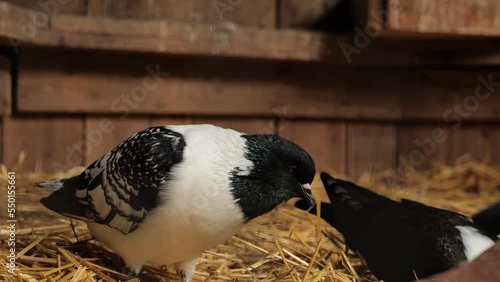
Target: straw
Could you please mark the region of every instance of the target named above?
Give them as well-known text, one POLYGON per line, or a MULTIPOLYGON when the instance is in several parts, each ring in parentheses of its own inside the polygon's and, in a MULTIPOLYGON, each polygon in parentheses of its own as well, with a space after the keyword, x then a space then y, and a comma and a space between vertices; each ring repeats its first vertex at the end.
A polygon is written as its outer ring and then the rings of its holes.
MULTIPOLYGON (((369 271, 363 260, 355 254, 346 253, 342 235, 317 216, 295 208, 293 200, 274 211, 253 220, 236 235, 227 241, 204 252, 199 258, 195 274, 195 281, 280 281, 300 282, 335 281, 342 282, 365 281, 377 281, 369 271)), ((75 221, 74 232, 69 219, 47 210, 39 202, 39 198, 49 195, 47 191, 33 187, 34 182, 61 177, 77 175, 83 168, 75 168, 70 171, 55 174, 39 173, 16 173, 17 228, 16 235, 16 271, 14 275, 8 272, 7 262, 9 233, 5 222, 0 222, 0 281, 40 281, 44 282, 59 281, 67 282, 82 281, 135 281, 123 273, 125 266, 121 258, 92 237, 84 222, 75 221)), ((466 157, 457 160, 453 167, 434 163, 429 170, 421 172, 405 171, 403 175, 397 175, 392 171, 364 174, 355 182, 393 199, 406 198, 434 206, 462 213, 469 216, 483 208, 500 200, 500 169, 488 165, 488 161, 476 162, 466 157)), ((147 264, 143 268, 141 281, 171 281, 179 279, 173 267, 147 264)), ((318 175, 312 185, 315 195, 328 203, 328 199, 318 175)), ((0 164, 0 185, 6 185, 8 168, 0 164)), ((349 180, 332 170, 328 172, 334 176, 349 180)), ((6 193, 0 196, 0 202, 6 203, 6 193)), ((0 216, 5 217, 5 211, 0 209, 0 216)), ((20 156, 20 162, 24 161, 25 156, 20 156)))

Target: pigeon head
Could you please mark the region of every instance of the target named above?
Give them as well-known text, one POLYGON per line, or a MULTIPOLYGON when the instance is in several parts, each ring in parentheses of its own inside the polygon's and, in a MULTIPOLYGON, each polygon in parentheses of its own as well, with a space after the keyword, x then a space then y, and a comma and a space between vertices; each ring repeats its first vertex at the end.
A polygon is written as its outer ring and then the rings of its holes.
POLYGON ((297 145, 277 135, 244 135, 243 138, 246 139, 246 150, 245 157, 252 162, 253 166, 247 171, 235 170, 231 179, 233 186, 233 192, 248 221, 249 220, 270 211, 279 205, 294 197, 298 197, 307 201, 311 206, 315 206, 315 200, 312 194, 311 185, 315 175, 315 165, 311 156, 303 149, 297 145))

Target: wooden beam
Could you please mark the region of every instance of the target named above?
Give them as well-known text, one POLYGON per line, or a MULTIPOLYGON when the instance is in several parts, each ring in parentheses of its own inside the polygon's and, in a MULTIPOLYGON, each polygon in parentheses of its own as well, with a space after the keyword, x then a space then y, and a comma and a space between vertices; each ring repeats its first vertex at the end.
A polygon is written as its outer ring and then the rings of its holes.
POLYGON ((113 18, 154 19, 160 19, 172 21, 178 21, 204 23, 230 22, 242 26, 269 27, 274 27, 275 23, 275 0, 242 0, 238 1, 228 0, 209 1, 203 0, 109 0, 105 1, 97 0, 89 0, 89 14, 92 16, 113 18))
POLYGON ((41 18, 39 13, 4 2, 0 2, 0 44, 13 45, 16 49, 27 46, 113 51, 121 51, 152 54, 191 55, 201 56, 310 62, 322 62, 341 65, 405 65, 417 63, 433 65, 474 65, 481 64, 496 65, 500 64, 500 50, 495 46, 499 42, 488 40, 458 41, 426 40, 420 41, 383 38, 382 34, 368 40, 366 44, 359 44, 357 35, 348 35, 338 36, 320 33, 294 30, 279 30, 262 28, 240 27, 227 23, 213 24, 191 23, 167 21, 123 20, 63 15, 56 15, 49 18, 41 18), (35 26, 33 22, 34 17, 41 22, 35 26))
POLYGON ((32 0, 3 0, 3 2, 8 2, 14 5, 22 7, 27 9, 45 13, 51 15, 61 14, 82 15, 86 15, 87 11, 87 6, 86 4, 87 0, 67 0, 61 1, 57 0, 53 1, 45 0, 46 1, 32 0))
POLYGON ((403 69, 343 68, 324 65, 284 64, 261 61, 217 60, 209 58, 169 58, 153 56, 144 57, 94 52, 90 53, 52 51, 43 53, 25 50, 20 57, 18 95, 18 111, 25 113, 77 113, 112 114, 201 115, 273 117, 276 111, 286 108, 287 113, 296 117, 393 120, 440 120, 451 124, 464 120, 500 120, 500 97, 493 93, 499 89, 500 71, 458 70, 417 70, 403 69))
MULTIPOLYGON (((33 11, 21 8, 5 2, 0 2, 0 14, 4 15, 0 21, 0 37, 3 37, 5 42, 14 41, 16 45, 22 43, 39 46, 136 52, 187 55, 221 56, 249 58, 276 59, 318 60, 322 54, 322 35, 304 32, 288 31, 279 32, 271 29, 251 28, 244 28, 226 23, 210 24, 167 21, 122 20, 56 15, 50 18, 50 25, 33 26, 32 19, 39 15, 33 11), (26 26, 33 27, 28 32, 26 26)), ((342 52, 338 51, 331 56, 337 56, 340 61, 344 61, 342 52)))

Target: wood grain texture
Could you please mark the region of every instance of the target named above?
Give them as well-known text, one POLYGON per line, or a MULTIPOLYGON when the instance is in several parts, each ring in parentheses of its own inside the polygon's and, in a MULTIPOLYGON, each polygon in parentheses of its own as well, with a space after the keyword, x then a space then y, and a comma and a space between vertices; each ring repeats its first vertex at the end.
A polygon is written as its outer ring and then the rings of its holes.
POLYGON ((211 124, 225 128, 229 128, 248 134, 271 134, 273 131, 273 121, 269 118, 235 118, 201 117, 193 117, 193 124, 211 124))
POLYGON ((190 58, 151 56, 129 56, 97 52, 90 53, 50 51, 26 51, 20 57, 18 109, 22 112, 74 113, 123 113, 173 115, 274 116, 276 111, 285 108, 289 114, 298 117, 397 120, 428 120, 445 119, 450 122, 458 122, 466 118, 470 120, 500 120, 500 97, 492 94, 500 84, 500 71, 462 70, 361 69, 256 61, 218 60, 211 58, 190 58))
POLYGON ((181 125, 192 124, 193 122, 193 118, 188 116, 160 116, 156 115, 150 117, 150 126, 160 126, 177 125, 181 125))
MULTIPOLYGON (((451 123, 438 122, 436 123, 415 123, 403 124, 398 127, 398 169, 403 169, 414 168, 418 170, 427 169, 433 163, 451 165, 472 159, 477 161, 481 161, 487 157, 488 151, 487 144, 488 136, 485 125, 481 123, 465 123, 455 127, 451 123)), ((495 147, 494 143, 495 135, 493 130, 491 137, 489 135, 493 152, 495 147)), ((493 154, 491 158, 495 158, 493 154)))
POLYGON ((500 124, 496 123, 492 124, 485 125, 485 157, 490 160, 490 163, 500 167, 500 124))
POLYGON ((450 144, 450 140, 452 139, 450 126, 442 122, 430 123, 403 123, 398 125, 397 136, 397 171, 399 175, 403 175, 405 171, 413 169, 422 170, 429 168, 432 163, 446 164, 449 160, 448 155, 450 144))
POLYGON ((230 22, 244 26, 267 27, 274 27, 275 21, 275 1, 265 0, 242 0, 238 1, 226 0, 216 0, 212 1, 200 0, 114 0, 96 1, 90 0, 89 5, 89 16, 104 17, 127 19, 156 19, 202 23, 230 22))
POLYGON ((374 123, 365 123, 349 122, 347 129, 347 173, 352 179, 357 179, 365 173, 378 172, 388 169, 394 169, 396 165, 396 128, 394 124, 374 123))
POLYGON ((22 167, 16 169, 16 171, 43 171, 47 172, 62 171, 66 171, 71 168, 83 165, 84 157, 82 153, 83 145, 82 141, 83 131, 83 121, 81 117, 75 116, 58 116, 54 117, 44 116, 28 116, 24 117, 4 117, 3 144, 3 153, 5 165, 10 168, 15 168, 20 154, 23 151, 27 154, 26 159, 22 167))
POLYGON ((345 122, 291 119, 281 121, 280 130, 280 135, 294 142, 305 149, 312 156, 315 161, 317 171, 333 171, 343 174, 347 173, 347 127, 345 122))
POLYGON ((32 45, 42 47, 54 47, 84 50, 100 50, 155 54, 195 55, 217 57, 246 58, 308 62, 323 62, 340 65, 381 65, 404 66, 416 63, 430 65, 500 65, 500 51, 497 47, 499 39, 465 40, 444 41, 440 38, 432 40, 401 40, 401 38, 384 38, 382 34, 369 41, 369 48, 357 48, 356 38, 351 35, 338 35, 292 30, 277 30, 268 28, 240 27, 225 23, 213 24, 169 22, 160 20, 152 21, 126 19, 122 20, 77 16, 59 15, 51 17, 51 24, 38 27, 35 33, 27 31, 27 27, 38 13, 4 2, 0 2, 0 42, 8 45, 13 41, 17 46, 32 45), (355 50, 348 61, 343 50, 339 47, 339 43, 346 43, 355 50))
POLYGON ((87 7, 86 0, 67 0, 61 1, 53 0, 55 1, 41 0, 2 0, 2 1, 11 3, 34 11, 43 12, 48 15, 52 16, 60 14, 83 15, 87 14, 87 7))
POLYGON ((86 117, 85 124, 84 141, 87 147, 85 151, 85 166, 89 165, 104 154, 115 147, 124 140, 137 132, 145 129, 149 127, 150 121, 148 117, 128 117, 124 118, 99 116, 86 117))
POLYGON ((11 100, 12 96, 12 86, 11 69, 10 58, 6 56, 0 55, 0 115, 7 115, 11 113, 12 104, 11 100))
POLYGON ((447 34, 474 35, 500 35, 500 7, 497 0, 454 0, 444 1, 422 0, 389 0, 389 14, 387 28, 392 31, 408 32, 424 34, 428 33, 447 34))
POLYGON ((450 131, 450 137, 448 160, 446 161, 450 164, 453 164, 458 161, 468 159, 472 159, 480 161, 485 157, 485 135, 484 126, 479 123, 475 123, 471 124, 465 124, 455 130, 450 131))

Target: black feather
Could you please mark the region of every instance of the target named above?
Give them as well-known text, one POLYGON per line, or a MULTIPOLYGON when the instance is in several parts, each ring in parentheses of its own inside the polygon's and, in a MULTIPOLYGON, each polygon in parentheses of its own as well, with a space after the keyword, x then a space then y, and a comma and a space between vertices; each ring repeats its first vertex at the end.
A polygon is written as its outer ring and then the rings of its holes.
POLYGON ((474 223, 484 229, 496 235, 500 235, 500 202, 492 205, 483 210, 476 214, 472 218, 474 223))
POLYGON ((50 196, 41 199, 40 202, 47 208, 53 211, 69 217, 70 217, 86 221, 93 221, 92 216, 89 212, 88 206, 83 204, 74 196, 76 192, 76 187, 67 187, 64 189, 59 189, 51 194, 50 196))
MULTIPOLYGON (((415 272, 418 278, 423 278, 448 269, 467 259, 460 232, 455 226, 470 226, 480 230, 465 216, 452 212, 427 206, 420 203, 404 199, 399 203, 350 182, 334 178, 323 172, 321 177, 330 200, 331 204, 322 203, 322 210, 321 217, 342 233, 348 247, 358 252, 366 261, 371 270, 378 278, 388 282, 415 281, 415 272)), ((493 239, 492 235, 486 232, 480 232, 493 239)), ((296 207, 302 207, 299 202, 296 207)))

